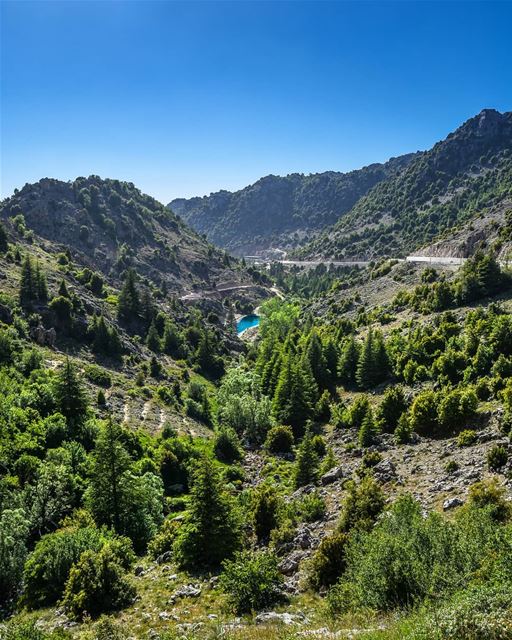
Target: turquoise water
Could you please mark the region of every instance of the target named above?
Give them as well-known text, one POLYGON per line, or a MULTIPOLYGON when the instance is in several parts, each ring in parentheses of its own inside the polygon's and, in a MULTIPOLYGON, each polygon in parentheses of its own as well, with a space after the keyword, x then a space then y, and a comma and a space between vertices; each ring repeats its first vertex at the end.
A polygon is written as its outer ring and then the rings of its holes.
POLYGON ((253 314, 247 315, 242 317, 237 323, 237 333, 239 334, 243 331, 251 327, 259 326, 260 320, 260 316, 253 314))

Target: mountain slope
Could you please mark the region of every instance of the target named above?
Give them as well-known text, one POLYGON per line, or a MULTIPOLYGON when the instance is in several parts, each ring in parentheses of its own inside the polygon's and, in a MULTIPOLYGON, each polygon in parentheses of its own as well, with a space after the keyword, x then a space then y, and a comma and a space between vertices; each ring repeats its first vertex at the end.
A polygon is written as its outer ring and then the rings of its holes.
POLYGON ((174 200, 168 206, 198 231, 205 234, 214 243, 240 255, 276 246, 293 246, 299 238, 312 231, 316 231, 334 223, 356 203, 364 194, 381 181, 389 178, 399 172, 410 163, 416 154, 408 154, 381 164, 375 164, 349 173, 327 172, 309 175, 291 174, 285 177, 270 175, 237 192, 220 191, 209 196, 174 200))
POLYGON ((417 156, 402 173, 377 185, 366 195, 360 199, 350 212, 300 251, 300 256, 315 256, 373 258, 383 256, 397 257, 417 249, 475 218, 491 207, 495 208, 510 195, 512 188, 512 112, 500 113, 494 110, 483 110, 430 150, 417 156))
POLYGON ((161 204, 151 197, 142 193, 131 183, 91 176, 67 182, 46 178, 34 184, 28 184, 0 205, 0 217, 16 228, 24 228, 48 243, 68 248, 75 259, 87 267, 99 270, 110 279, 117 281, 128 267, 134 267, 139 275, 149 279, 156 285, 174 293, 210 287, 223 283, 252 284, 251 277, 227 258, 225 254, 208 243, 161 204))

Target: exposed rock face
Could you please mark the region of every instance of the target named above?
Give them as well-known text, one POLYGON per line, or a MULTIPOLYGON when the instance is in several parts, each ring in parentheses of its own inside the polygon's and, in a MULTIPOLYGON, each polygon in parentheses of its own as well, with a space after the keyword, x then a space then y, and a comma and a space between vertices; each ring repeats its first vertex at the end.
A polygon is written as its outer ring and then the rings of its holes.
POLYGON ((125 270, 133 266, 140 276, 144 276, 171 292, 179 292, 192 288, 211 289, 226 282, 234 284, 253 284, 251 276, 231 267, 226 260, 223 252, 213 247, 155 199, 142 193, 131 183, 91 176, 70 182, 45 178, 34 184, 28 184, 0 204, 0 218, 7 222, 7 230, 14 235, 20 235, 18 229, 23 225, 37 236, 43 246, 59 251, 70 250, 73 260, 119 283, 125 270))
MULTIPOLYGON (((461 224, 466 227, 482 213, 482 209, 495 206, 506 198, 512 184, 512 112, 501 113, 487 109, 466 122, 444 140, 437 143, 428 151, 417 155, 401 173, 378 184, 357 202, 352 209, 331 228, 327 229, 298 253, 304 258, 370 259, 383 256, 400 257, 414 252, 461 224)), ((454 253, 438 246, 436 255, 463 257, 480 244, 485 236, 478 229, 462 239, 462 243, 454 253)))
POLYGON ((208 196, 174 200, 168 206, 201 233, 205 233, 211 241, 240 255, 268 249, 276 242, 281 246, 290 246, 291 235, 296 233, 300 236, 307 232, 321 229, 335 222, 377 183, 393 175, 408 165, 415 154, 408 154, 381 164, 374 164, 349 173, 329 172, 311 175, 293 174, 283 177, 270 175, 237 192, 219 191, 208 196))

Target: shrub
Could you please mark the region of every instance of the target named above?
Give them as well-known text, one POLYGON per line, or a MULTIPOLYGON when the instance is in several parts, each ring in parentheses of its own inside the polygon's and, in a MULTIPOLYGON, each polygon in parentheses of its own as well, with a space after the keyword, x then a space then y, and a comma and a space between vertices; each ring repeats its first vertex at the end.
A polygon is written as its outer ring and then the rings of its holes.
POLYGON ((476 431, 468 429, 459 433, 457 440, 458 447, 465 447, 473 445, 476 441, 476 431))
POLYGON ((339 526, 340 531, 347 532, 355 528, 360 529, 370 529, 378 516, 383 510, 385 502, 384 496, 380 487, 374 479, 370 476, 366 476, 358 485, 352 481, 348 485, 348 491, 341 515, 339 526))
POLYGON ((148 553, 155 558, 166 552, 171 551, 177 535, 178 530, 180 525, 179 521, 175 520, 168 516, 163 522, 158 532, 148 545, 148 553))
POLYGON ((275 555, 266 550, 258 552, 245 551, 237 553, 233 559, 225 562, 220 580, 221 587, 228 595, 229 604, 236 613, 242 614, 272 606, 283 598, 281 587, 283 579, 278 567, 278 561, 275 555))
POLYGON ((109 388, 112 383, 111 375, 104 369, 96 365, 88 365, 85 369, 85 375, 89 381, 98 386, 109 388))
POLYGON ((325 440, 322 436, 317 434, 312 437, 312 444, 315 451, 318 457, 321 458, 325 455, 326 451, 326 445, 325 440))
POLYGON ((25 566, 24 577, 25 589, 23 597, 24 604, 30 608, 36 608, 57 602, 62 595, 71 568, 78 560, 83 552, 89 550, 95 552, 99 550, 106 540, 100 531, 95 526, 88 526, 79 528, 72 527, 64 528, 53 533, 43 536, 37 543, 25 566))
POLYGON ((131 603, 135 595, 135 588, 128 579, 122 564, 122 558, 119 557, 117 545, 113 543, 106 543, 99 552, 89 551, 84 552, 77 563, 71 569, 64 593, 63 604, 66 610, 76 619, 82 619, 85 614, 95 617, 102 613, 120 609, 131 603))
POLYGON ((314 522, 324 518, 326 511, 326 505, 325 500, 321 497, 317 491, 311 493, 304 496, 297 505, 297 512, 302 521, 309 522, 314 522))
POLYGON ((347 534, 336 532, 323 538, 310 563, 308 574, 308 581, 314 590, 318 590, 323 587, 329 587, 335 584, 342 574, 345 567, 345 552, 348 539, 347 534))
MULTIPOLYGON (((509 583, 481 585, 472 585, 468 589, 457 594, 427 618, 425 628, 435 628, 437 636, 440 640, 459 640, 463 638, 474 640, 497 640, 510 638, 510 621, 512 617, 512 589, 509 583)), ((427 636, 420 633, 420 640, 426 640, 427 636)))
POLYGON ((214 440, 214 452, 217 459, 223 462, 231 463, 242 459, 242 451, 239 438, 233 428, 221 428, 217 433, 214 440))
POLYGON ((255 533, 259 542, 268 540, 272 531, 279 525, 278 517, 280 501, 276 491, 273 487, 267 486, 260 486, 256 491, 254 495, 253 510, 253 518, 255 533))
POLYGON ((446 464, 444 468, 447 473, 452 473, 458 470, 459 466, 458 464, 455 460, 451 460, 446 463, 446 464))
POLYGON ((469 505, 481 509, 487 509, 494 520, 498 522, 504 522, 508 520, 512 517, 512 506, 507 499, 506 490, 500 485, 495 477, 489 480, 477 482, 470 487, 469 492, 469 505))
POLYGON ((488 451, 487 456, 487 463, 490 469, 495 471, 503 467, 507 463, 508 459, 508 454, 505 448, 501 445, 495 445, 488 451))
POLYGON ((290 426, 274 426, 269 431, 265 443, 265 447, 270 453, 279 454, 285 454, 293 452, 292 451, 294 440, 293 432, 290 426))

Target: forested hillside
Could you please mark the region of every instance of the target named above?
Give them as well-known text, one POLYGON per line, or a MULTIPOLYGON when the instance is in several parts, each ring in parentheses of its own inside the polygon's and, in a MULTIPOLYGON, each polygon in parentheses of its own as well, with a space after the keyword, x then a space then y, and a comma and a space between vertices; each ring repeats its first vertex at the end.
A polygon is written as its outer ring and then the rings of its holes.
MULTIPOLYGON (((384 260, 365 269, 338 268, 250 270, 216 252, 223 270, 238 269, 238 277, 278 285, 279 295, 259 306, 260 324, 255 339, 237 339, 232 323, 237 299, 213 302, 219 307, 195 308, 154 286, 142 250, 124 271, 92 269, 79 262, 94 251, 95 236, 85 248, 55 246, 34 198, 31 216, 9 208, 0 230, 0 268, 3 274, 0 313, 0 554, 0 638, 8 640, 242 638, 286 640, 297 637, 433 640, 506 638, 512 617, 510 582, 512 526, 510 498, 512 403, 512 276, 491 253, 478 252, 459 269, 444 270, 384 260)), ((177 223, 183 235, 201 247, 201 240, 177 223)))
POLYGON ((352 208, 359 199, 378 183, 397 174, 411 162, 416 154, 410 154, 389 160, 383 164, 375 164, 347 173, 330 171, 311 175, 293 174, 283 177, 270 175, 237 192, 220 191, 209 196, 173 200, 168 206, 198 231, 205 234, 209 240, 237 255, 249 254, 273 247, 287 248, 293 247, 312 231, 317 231, 335 223, 344 214, 352 208))
POLYGON ((484 110, 436 145, 429 151, 414 158, 404 172, 390 179, 382 182, 360 199, 350 212, 299 252, 301 256, 327 256, 339 259, 348 258, 402 257, 433 241, 443 234, 448 235, 459 226, 464 234, 469 235, 469 225, 474 219, 491 211, 498 215, 509 207, 512 190, 512 112, 502 113, 492 110, 484 110))

